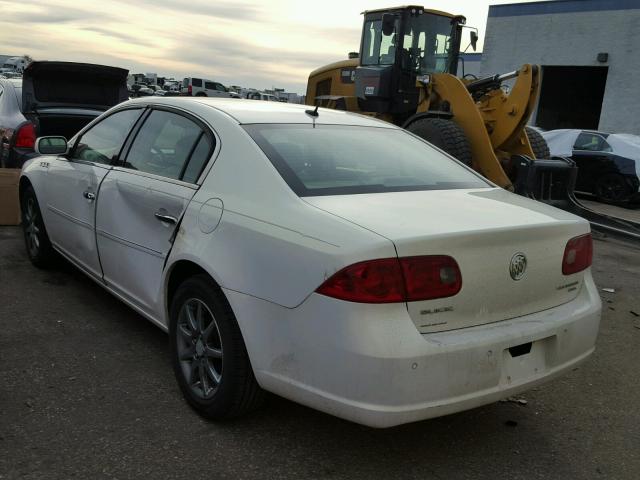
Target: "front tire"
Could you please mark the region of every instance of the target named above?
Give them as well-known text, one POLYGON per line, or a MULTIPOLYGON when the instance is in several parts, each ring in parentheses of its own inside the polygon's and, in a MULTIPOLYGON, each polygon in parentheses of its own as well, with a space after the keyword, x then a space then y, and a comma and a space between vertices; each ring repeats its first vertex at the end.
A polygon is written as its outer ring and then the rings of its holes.
POLYGON ((28 186, 22 195, 21 202, 22 225, 27 253, 32 264, 39 268, 49 268, 54 264, 56 257, 55 252, 52 247, 44 224, 39 206, 34 190, 32 186, 28 186))
POLYGON ((410 132, 425 140, 444 151, 463 163, 468 166, 472 166, 472 154, 468 139, 460 126, 450 119, 436 118, 428 118, 417 119, 405 128, 410 132))
POLYGON ((547 143, 543 136, 539 132, 534 129, 530 127, 525 127, 526 134, 528 138, 534 154, 535 159, 550 159, 550 151, 547 143))
POLYGON ((170 348, 175 377, 186 400, 200 415, 213 420, 221 420, 241 416, 257 408, 262 402, 265 393, 257 384, 237 321, 226 299, 216 285, 205 275, 197 275, 183 282, 174 295, 170 310, 170 348))

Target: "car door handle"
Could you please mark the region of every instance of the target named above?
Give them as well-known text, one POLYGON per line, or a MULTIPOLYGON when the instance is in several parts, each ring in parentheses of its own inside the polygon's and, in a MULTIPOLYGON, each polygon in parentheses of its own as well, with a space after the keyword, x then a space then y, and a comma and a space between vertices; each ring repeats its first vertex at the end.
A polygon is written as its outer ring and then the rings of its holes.
POLYGON ((83 193, 83 197, 90 201, 91 201, 95 200, 96 196, 95 194, 89 191, 84 191, 83 193))
POLYGON ((171 224, 177 224, 178 219, 176 217, 166 214, 166 210, 165 212, 163 208, 162 210, 155 212, 155 216, 158 220, 171 224))

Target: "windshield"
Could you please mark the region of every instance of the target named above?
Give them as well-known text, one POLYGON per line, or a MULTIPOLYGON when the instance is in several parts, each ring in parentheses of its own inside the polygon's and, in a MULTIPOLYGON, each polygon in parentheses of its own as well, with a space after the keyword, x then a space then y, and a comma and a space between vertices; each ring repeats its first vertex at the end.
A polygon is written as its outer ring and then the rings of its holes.
POLYGON ((250 134, 294 192, 300 196, 334 195, 425 190, 435 190, 490 187, 481 177, 420 139, 400 129, 335 125, 270 125, 245 125, 245 130, 250 134))
POLYGON ((415 15, 408 15, 401 41, 398 34, 400 21, 396 19, 394 32, 387 36, 382 33, 382 20, 369 20, 365 22, 363 44, 362 65, 390 65, 396 62, 396 49, 402 44, 399 61, 403 69, 414 71, 419 74, 423 74, 448 71, 452 28, 450 17, 426 13, 415 15))
POLYGON ((438 15, 428 14, 409 17, 403 41, 403 54, 410 59, 410 67, 421 74, 437 72, 446 72, 448 69, 452 27, 450 18, 438 15))

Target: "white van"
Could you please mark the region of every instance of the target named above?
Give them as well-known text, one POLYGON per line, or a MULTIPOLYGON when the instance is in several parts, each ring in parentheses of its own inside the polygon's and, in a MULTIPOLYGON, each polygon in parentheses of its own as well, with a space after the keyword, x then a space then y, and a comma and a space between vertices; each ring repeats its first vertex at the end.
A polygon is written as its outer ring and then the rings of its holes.
POLYGON ((235 98, 239 98, 239 95, 231 91, 225 86, 220 83, 205 79, 191 77, 187 77, 183 79, 181 95, 194 96, 222 97, 235 98))

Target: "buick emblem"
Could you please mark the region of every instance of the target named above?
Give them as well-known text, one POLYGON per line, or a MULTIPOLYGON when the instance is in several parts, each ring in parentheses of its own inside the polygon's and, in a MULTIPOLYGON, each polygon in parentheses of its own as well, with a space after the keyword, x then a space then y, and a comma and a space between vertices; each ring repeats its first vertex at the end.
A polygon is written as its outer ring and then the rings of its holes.
POLYGON ((512 258, 510 262, 509 270, 511 278, 516 281, 520 280, 524 276, 526 269, 527 265, 527 261, 526 256, 522 253, 516 253, 512 258))

